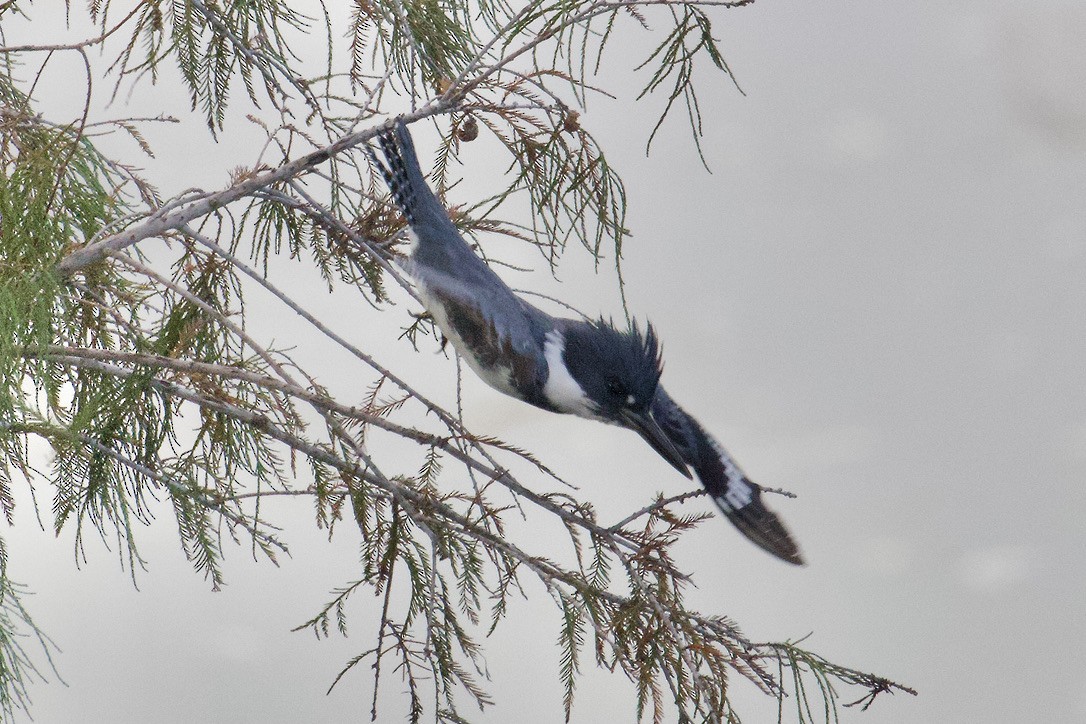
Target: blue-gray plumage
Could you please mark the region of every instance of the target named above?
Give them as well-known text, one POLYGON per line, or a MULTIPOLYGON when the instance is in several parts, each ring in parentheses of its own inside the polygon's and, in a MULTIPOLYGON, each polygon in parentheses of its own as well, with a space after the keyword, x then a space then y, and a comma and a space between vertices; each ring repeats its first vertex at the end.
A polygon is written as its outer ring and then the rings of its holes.
POLYGON ((412 247, 405 266, 415 281, 419 296, 441 330, 462 357, 485 382, 504 393, 550 411, 576 415, 626 427, 639 433, 660 456, 689 478, 691 467, 723 513, 740 531, 760 547, 790 563, 803 563, 797 547, 774 513, 761 502, 761 488, 747 478, 717 442, 668 396, 659 382, 662 368, 657 337, 650 324, 643 333, 635 326, 623 332, 604 321, 582 321, 551 316, 518 297, 467 244, 424 179, 409 132, 401 121, 378 138, 385 164, 370 150, 371 161, 381 172, 407 222, 412 247))

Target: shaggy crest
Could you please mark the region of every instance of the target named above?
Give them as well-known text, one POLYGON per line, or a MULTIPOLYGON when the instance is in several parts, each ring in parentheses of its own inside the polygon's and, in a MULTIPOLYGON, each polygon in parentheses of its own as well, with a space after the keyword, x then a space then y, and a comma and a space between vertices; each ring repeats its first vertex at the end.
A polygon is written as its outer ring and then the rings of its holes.
POLYGON ((662 371, 662 362, 658 338, 651 324, 647 325, 644 332, 634 323, 625 331, 618 330, 610 321, 603 318, 572 327, 566 334, 567 340, 565 358, 568 366, 594 401, 606 399, 605 391, 616 400, 616 407, 629 407, 628 397, 634 397, 633 407, 646 407, 652 402, 662 371))

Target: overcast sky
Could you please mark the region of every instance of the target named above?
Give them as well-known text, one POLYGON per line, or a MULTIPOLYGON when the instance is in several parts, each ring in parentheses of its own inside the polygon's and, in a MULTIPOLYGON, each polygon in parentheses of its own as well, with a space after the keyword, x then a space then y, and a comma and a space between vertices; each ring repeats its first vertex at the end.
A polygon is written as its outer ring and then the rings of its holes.
MULTIPOLYGON (((716 30, 747 97, 705 73, 706 173, 680 123, 669 124, 649 158, 643 153, 652 113, 628 100, 593 103, 583 118, 627 180, 634 237, 627 247, 625 274, 631 310, 653 321, 664 340, 668 391, 719 437, 756 481, 797 492, 799 499, 771 501, 798 537, 810 565, 801 569, 778 563, 746 542, 723 521, 705 523, 679 548, 682 564, 698 581, 691 605, 734 617, 754 641, 801 637, 832 660, 881 674, 919 689, 920 697, 881 698, 868 712, 845 710, 844 723, 1086 721, 1086 391, 1083 384, 1086 334, 1086 9, 1073 2, 817 3, 763 0, 724 15, 716 30)), ((31 611, 64 652, 56 661, 67 683, 32 688, 38 722, 334 722, 369 714, 371 678, 352 675, 328 697, 323 692, 345 660, 369 646, 372 628, 359 608, 350 639, 321 642, 288 630, 316 612, 329 590, 355 577, 356 542, 343 532, 329 543, 312 530, 308 506, 285 512, 294 556, 281 569, 250 563, 245 550, 231 551, 226 590, 214 595, 182 558, 168 514, 141 537, 150 573, 138 575, 138 593, 109 551, 90 544, 87 564, 76 572, 69 531, 58 540, 39 530, 26 503, 7 539, 13 578, 32 588, 31 611)), ((603 511, 617 514, 685 483, 631 434, 519 405, 472 381, 468 388, 468 424, 539 453, 603 511)), ((478 721, 543 723, 561 720, 554 617, 543 596, 521 605, 487 645, 496 705, 478 721)), ((231 166, 252 162, 253 148, 218 149, 190 125, 154 131, 159 166, 176 166, 176 188, 226 186, 231 166)), ((560 296, 588 312, 620 313, 613 278, 583 271, 587 256, 573 253, 554 282, 544 269, 509 281, 560 296)), ((631 721, 634 691, 619 678, 591 672, 579 685, 574 722, 631 721)), ((349 295, 329 296, 315 283, 311 304, 348 336, 395 335, 394 322, 364 310, 352 321, 349 295)), ((385 357, 440 393, 452 383, 452 365, 437 355, 408 355, 396 347, 385 357)), ((130 112, 187 112, 187 97, 167 86, 133 99, 130 112)), ((775 709, 740 682, 735 691, 746 722, 775 721, 775 709)), ((323 381, 348 390, 360 372, 349 360, 328 360, 323 381)), ((257 329, 287 340, 291 327, 256 310, 257 329)), ((383 721, 396 721, 401 709, 388 699, 383 721)), ((56 95, 65 94, 63 73, 53 74, 56 95)))

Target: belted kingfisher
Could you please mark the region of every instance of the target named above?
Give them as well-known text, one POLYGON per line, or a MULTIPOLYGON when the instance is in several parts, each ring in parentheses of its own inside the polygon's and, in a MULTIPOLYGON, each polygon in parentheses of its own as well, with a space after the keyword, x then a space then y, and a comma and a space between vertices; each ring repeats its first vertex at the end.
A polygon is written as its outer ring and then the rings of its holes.
POLYGON ((467 244, 424 179, 409 132, 401 120, 378 137, 385 164, 367 147, 372 164, 380 171, 407 223, 411 249, 404 266, 414 279, 419 296, 438 327, 472 369, 489 385, 508 395, 553 412, 572 414, 632 429, 677 470, 689 478, 691 468, 721 511, 746 537, 766 551, 792 564, 804 564, 798 548, 777 516, 762 503, 760 486, 749 480, 714 437, 672 400, 659 383, 662 367, 658 339, 651 324, 642 332, 635 324, 623 332, 606 321, 584 321, 551 316, 517 296, 467 244))

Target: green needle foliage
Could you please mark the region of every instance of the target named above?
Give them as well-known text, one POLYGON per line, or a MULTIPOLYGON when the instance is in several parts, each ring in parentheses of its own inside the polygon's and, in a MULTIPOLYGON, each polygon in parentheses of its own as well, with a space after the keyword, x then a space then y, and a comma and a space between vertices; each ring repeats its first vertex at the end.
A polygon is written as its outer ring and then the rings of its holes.
MULTIPOLYGON (((441 137, 431 180, 443 194, 456 185, 449 168, 477 138, 505 152, 508 165, 491 195, 449 208, 454 222, 487 252, 495 233, 536 247, 551 266, 572 246, 619 267, 625 248, 627 199, 621 177, 581 120, 601 63, 611 59, 646 74, 640 104, 664 96, 656 131, 681 100, 696 140, 702 129, 694 70, 718 70, 715 82, 732 80, 711 26, 750 0, 529 1, 357 0, 349 9, 284 0, 148 0, 70 4, 71 21, 89 28, 85 41, 54 45, 35 5, 0 1, 0 85, 0 508, 10 525, 27 523, 15 510, 16 492, 29 490, 36 517, 75 534, 77 550, 105 543, 133 573, 141 566, 140 531, 168 514, 193 568, 215 588, 224 581, 224 555, 240 542, 272 560, 287 549, 287 533, 266 517, 262 500, 305 500, 317 526, 361 545, 358 569, 301 628, 324 638, 362 626, 368 642, 337 676, 373 676, 372 716, 387 708, 413 720, 459 721, 491 703, 483 641, 507 618, 514 596, 550 596, 567 718, 585 666, 621 671, 633 685, 630 715, 659 721, 737 721, 730 686, 744 682, 781 701, 781 720, 837 720, 840 688, 857 688, 865 709, 878 694, 909 689, 825 659, 792 643, 753 643, 727 617, 690 610, 684 599, 690 580, 672 554, 676 541, 703 519, 677 511, 690 494, 648 502, 618 525, 604 525, 590 504, 570 497, 555 476, 534 455, 476 431, 316 318, 275 284, 276 270, 290 264, 314 267, 328 288, 349 287, 361 295, 360 306, 396 319, 409 341, 429 351, 433 323, 416 309, 400 269, 404 224, 362 152, 391 114, 435 125, 441 137), (183 84, 194 112, 224 144, 245 115, 267 144, 252 168, 222 169, 227 185, 216 191, 159 192, 178 178, 148 179, 103 136, 132 139, 139 153, 154 156, 145 130, 171 117, 112 119, 99 108, 167 78, 183 84), (358 396, 335 397, 288 350, 251 336, 247 298, 306 321, 328 350, 351 355, 370 385, 358 396), (56 54, 74 55, 87 69, 84 112, 58 118, 39 95, 56 54), (637 33, 649 36, 648 55, 632 62, 612 45, 637 33), (379 682, 393 672, 407 684, 404 701, 378 701, 379 682), (555 528, 569 541, 568 556, 522 531, 555 528), (360 616, 359 593, 378 597, 379 621, 360 616), (316 35, 327 51, 305 58, 300 40, 316 35)), ((6 718, 29 707, 27 683, 55 675, 52 644, 30 619, 23 588, 7 577, 7 552, 0 538, 0 710, 6 718)))

